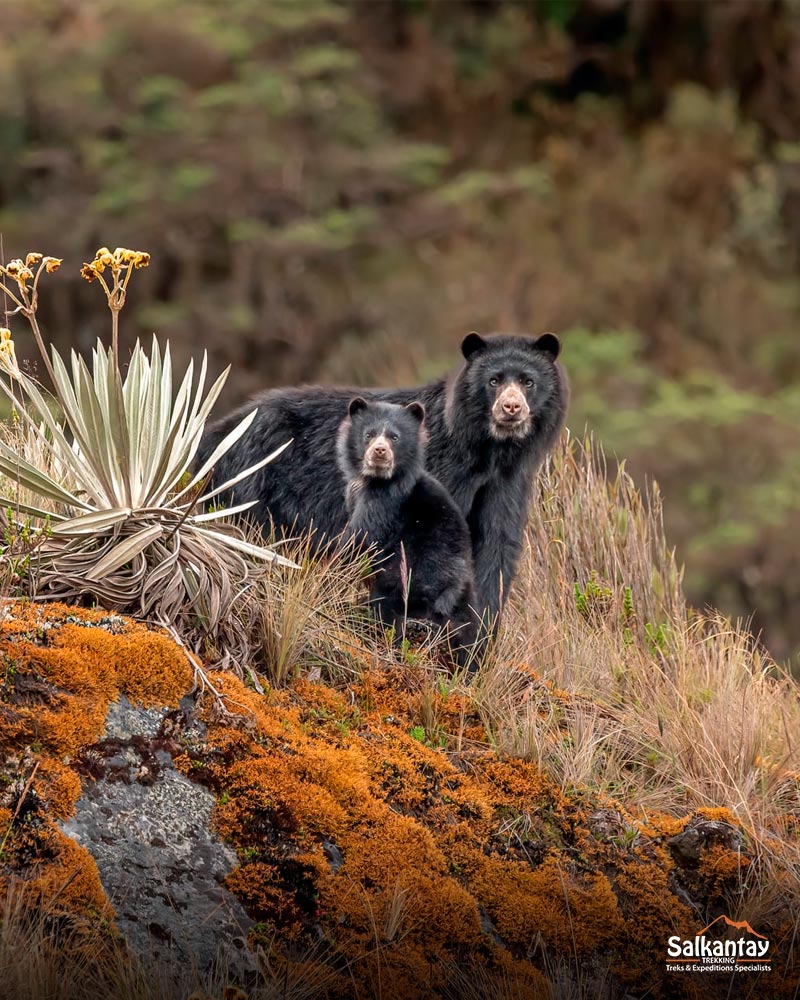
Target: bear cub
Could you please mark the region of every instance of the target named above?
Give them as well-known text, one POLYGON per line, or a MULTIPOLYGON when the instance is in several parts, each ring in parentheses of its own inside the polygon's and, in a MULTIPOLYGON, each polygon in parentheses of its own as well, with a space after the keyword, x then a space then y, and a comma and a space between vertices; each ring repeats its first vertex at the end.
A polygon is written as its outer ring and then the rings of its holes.
POLYGON ((402 636, 407 618, 431 623, 445 630, 452 654, 458 663, 465 664, 472 660, 479 627, 475 595, 471 537, 465 518, 440 482, 424 470, 425 449, 424 406, 416 401, 404 406, 355 398, 350 401, 347 418, 341 423, 338 440, 338 461, 347 483, 346 501, 349 518, 346 533, 377 548, 379 561, 370 582, 370 605, 380 620, 402 636))

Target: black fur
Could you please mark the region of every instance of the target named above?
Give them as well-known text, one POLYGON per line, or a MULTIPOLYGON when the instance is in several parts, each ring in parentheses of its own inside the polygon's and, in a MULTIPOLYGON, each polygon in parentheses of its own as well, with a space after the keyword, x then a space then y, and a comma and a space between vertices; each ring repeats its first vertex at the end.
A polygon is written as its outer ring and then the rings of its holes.
POLYGON ((457 658, 466 663, 478 633, 479 621, 476 614, 471 539, 464 517, 442 485, 424 470, 424 408, 414 401, 406 407, 375 401, 368 403, 359 397, 350 402, 348 417, 341 424, 338 440, 339 464, 347 484, 346 493, 349 518, 346 530, 361 542, 377 547, 375 571, 370 580, 370 603, 378 617, 401 636, 406 619, 430 622, 446 630, 457 658), (369 465, 373 448, 380 448, 380 466, 369 465))
MULTIPOLYGON (((462 343, 463 365, 449 376, 417 388, 358 390, 365 398, 404 405, 418 399, 425 407, 428 439, 427 468, 449 492, 467 520, 471 532, 478 604, 496 617, 515 575, 536 469, 556 441, 565 421, 568 398, 567 380, 556 360, 560 343, 551 333, 535 339, 516 335, 482 336, 470 333, 462 343), (512 382, 518 383, 530 409, 530 417, 520 436, 497 437, 492 410, 501 391, 512 382)), ((234 501, 258 500, 251 513, 260 523, 288 529, 313 527, 327 535, 339 534, 347 524, 344 477, 337 463, 336 436, 354 393, 352 388, 314 387, 270 389, 209 429, 200 448, 201 461, 255 405, 259 410, 249 430, 221 460, 214 471, 214 481, 222 483, 292 438, 292 444, 278 459, 237 485, 234 501)))

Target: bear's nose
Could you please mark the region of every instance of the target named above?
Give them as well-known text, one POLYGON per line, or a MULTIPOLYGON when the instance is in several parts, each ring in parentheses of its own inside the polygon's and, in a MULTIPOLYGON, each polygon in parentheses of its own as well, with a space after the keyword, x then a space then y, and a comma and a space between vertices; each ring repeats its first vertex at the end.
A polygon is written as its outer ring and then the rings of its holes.
POLYGON ((375 444, 373 449, 374 455, 378 458, 383 458, 387 457, 388 453, 388 449, 386 445, 379 443, 375 444))
POLYGON ((518 398, 513 397, 503 400, 502 406, 503 412, 511 416, 515 416, 522 410, 522 405, 518 398))

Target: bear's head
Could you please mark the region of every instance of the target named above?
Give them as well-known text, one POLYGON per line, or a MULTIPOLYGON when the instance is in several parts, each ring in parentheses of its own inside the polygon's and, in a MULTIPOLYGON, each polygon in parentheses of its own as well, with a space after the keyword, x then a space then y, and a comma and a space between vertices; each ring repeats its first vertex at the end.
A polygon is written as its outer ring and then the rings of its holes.
POLYGON ((560 349, 559 338, 548 332, 535 339, 519 335, 498 335, 485 338, 476 333, 469 333, 462 342, 462 353, 466 361, 459 377, 459 395, 472 410, 485 414, 487 434, 497 440, 523 440, 531 432, 536 416, 546 410, 559 390, 560 382, 556 362, 560 349))
POLYGON ((339 454, 340 464, 348 478, 361 477, 369 479, 392 480, 410 475, 417 478, 424 465, 425 434, 423 426, 425 411, 422 403, 414 402, 404 406, 375 401, 367 401, 361 397, 355 397, 349 403, 348 416, 341 426, 339 438, 339 454))

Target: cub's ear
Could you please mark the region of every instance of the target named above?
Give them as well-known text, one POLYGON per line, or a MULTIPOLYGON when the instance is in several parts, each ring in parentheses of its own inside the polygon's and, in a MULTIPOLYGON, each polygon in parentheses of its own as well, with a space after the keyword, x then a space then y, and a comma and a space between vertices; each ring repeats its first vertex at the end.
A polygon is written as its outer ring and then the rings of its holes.
POLYGON ((417 401, 406 404, 405 408, 420 424, 424 421, 425 413, 425 409, 423 404, 417 401))
POLYGON ((461 347, 462 354, 465 359, 469 359, 474 354, 486 348, 486 342, 477 332, 471 332, 466 336, 462 342, 461 347))
POLYGON ((367 408, 367 402, 361 397, 355 397, 350 401, 348 409, 349 416, 353 417, 359 412, 367 408))
POLYGON ((534 349, 547 354, 553 361, 557 358, 560 352, 560 342, 557 336, 551 333, 545 333, 536 340, 533 345, 534 349))

